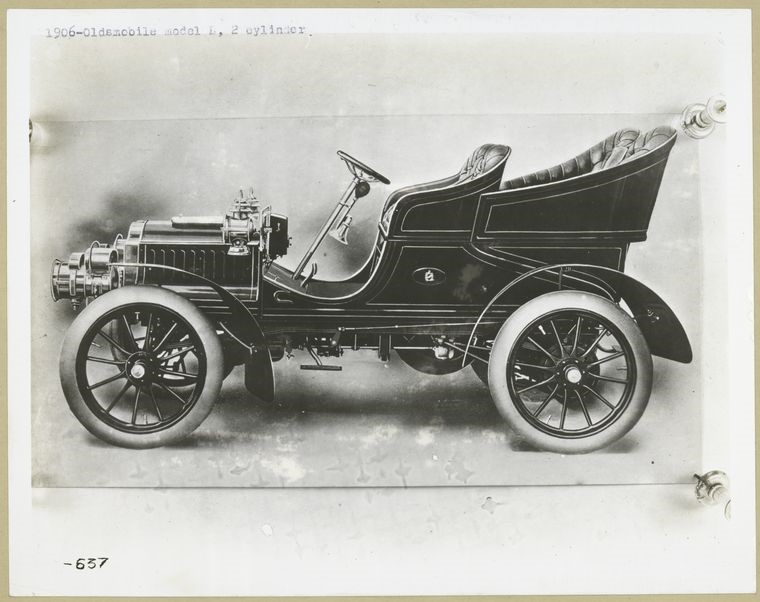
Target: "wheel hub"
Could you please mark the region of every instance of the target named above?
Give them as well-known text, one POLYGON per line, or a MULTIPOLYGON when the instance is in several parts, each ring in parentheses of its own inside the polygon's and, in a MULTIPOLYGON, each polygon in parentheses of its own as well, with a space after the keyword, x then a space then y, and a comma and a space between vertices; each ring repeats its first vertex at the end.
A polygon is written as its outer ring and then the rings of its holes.
POLYGON ((126 362, 126 373, 130 381, 138 385, 146 382, 151 379, 154 372, 154 360, 148 353, 142 352, 137 352, 130 356, 126 362))
POLYGON ((130 369, 130 376, 138 380, 143 379, 146 373, 146 369, 144 365, 138 362, 133 365, 130 369))
POLYGON ((566 382, 573 385, 577 385, 581 381, 583 374, 581 370, 576 366, 569 366, 565 368, 564 375, 566 382))
POLYGON ((563 389, 575 389, 581 387, 585 378, 587 372, 583 361, 575 357, 566 357, 554 364, 556 383, 563 389))

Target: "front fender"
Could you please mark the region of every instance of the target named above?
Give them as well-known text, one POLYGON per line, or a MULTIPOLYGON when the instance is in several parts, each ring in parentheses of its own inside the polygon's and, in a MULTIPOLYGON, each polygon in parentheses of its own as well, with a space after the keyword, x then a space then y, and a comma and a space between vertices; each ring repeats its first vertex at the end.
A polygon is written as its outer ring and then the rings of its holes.
POLYGON ((516 289, 522 283, 541 276, 544 281, 548 277, 555 276, 559 290, 584 290, 592 293, 592 289, 600 289, 599 284, 604 285, 606 295, 613 299, 622 299, 629 307, 653 355, 688 364, 693 358, 692 350, 687 336, 679 320, 665 301, 647 286, 631 276, 610 268, 583 264, 557 264, 548 266, 541 266, 523 274, 499 291, 481 313, 472 332, 474 333, 482 318, 497 301, 516 289))
POLYGON ((112 265, 122 267, 135 267, 147 270, 161 270, 179 272, 212 289, 221 299, 230 311, 230 318, 219 325, 234 339, 249 351, 249 356, 246 362, 246 373, 245 382, 248 390, 262 399, 270 402, 274 399, 275 387, 274 373, 271 357, 263 331, 258 322, 245 305, 235 296, 218 284, 202 276, 171 266, 156 264, 134 263, 120 263, 112 265))

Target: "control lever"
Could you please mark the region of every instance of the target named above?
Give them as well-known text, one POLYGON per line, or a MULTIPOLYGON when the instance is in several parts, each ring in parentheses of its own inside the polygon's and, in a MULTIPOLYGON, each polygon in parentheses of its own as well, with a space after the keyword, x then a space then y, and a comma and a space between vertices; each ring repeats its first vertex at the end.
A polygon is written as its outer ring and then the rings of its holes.
POLYGON ((305 289, 310 281, 314 278, 318 270, 318 266, 316 262, 313 262, 309 274, 301 281, 300 286, 305 289))

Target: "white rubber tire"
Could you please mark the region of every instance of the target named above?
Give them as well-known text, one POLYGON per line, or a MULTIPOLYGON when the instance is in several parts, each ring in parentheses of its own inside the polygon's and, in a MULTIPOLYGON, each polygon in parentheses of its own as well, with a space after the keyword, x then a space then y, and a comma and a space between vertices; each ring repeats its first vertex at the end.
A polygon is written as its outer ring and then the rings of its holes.
POLYGON ((494 403, 511 428, 524 440, 532 446, 543 450, 566 454, 586 453, 608 446, 625 435, 640 419, 649 401, 652 384, 652 358, 646 342, 639 328, 632 318, 617 305, 599 296, 575 291, 557 291, 542 295, 522 305, 505 321, 494 341, 488 368, 488 384, 494 403), (541 431, 528 421, 520 412, 510 394, 506 373, 507 363, 513 348, 526 329, 538 319, 556 312, 574 309, 598 315, 614 325, 630 346, 636 370, 636 375, 633 391, 625 409, 619 417, 600 432, 577 438, 564 438, 541 431))

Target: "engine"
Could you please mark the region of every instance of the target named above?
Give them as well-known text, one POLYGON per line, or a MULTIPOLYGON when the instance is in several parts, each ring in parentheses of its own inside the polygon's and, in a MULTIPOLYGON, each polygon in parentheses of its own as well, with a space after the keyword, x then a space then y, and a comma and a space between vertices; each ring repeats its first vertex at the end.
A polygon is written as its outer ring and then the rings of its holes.
POLYGON ((170 220, 139 220, 131 223, 126 238, 119 234, 111 245, 94 242, 84 251, 72 253, 66 262, 56 259, 52 264, 51 287, 53 299, 70 299, 75 309, 84 302, 120 286, 130 284, 198 285, 197 275, 226 287, 253 287, 257 282, 261 269, 278 257, 285 255, 290 244, 287 218, 271 212, 269 207, 262 208, 251 190, 246 198, 242 191, 225 216, 175 217, 170 220), (162 269, 148 266, 167 266, 162 269))

